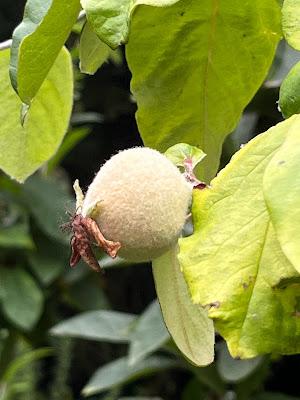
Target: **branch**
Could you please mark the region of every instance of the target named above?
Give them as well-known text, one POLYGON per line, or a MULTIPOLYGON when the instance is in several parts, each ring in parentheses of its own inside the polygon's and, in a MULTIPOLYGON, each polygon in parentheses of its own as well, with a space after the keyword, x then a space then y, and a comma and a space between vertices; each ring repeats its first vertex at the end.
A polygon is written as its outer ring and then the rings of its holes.
POLYGON ((10 48, 12 44, 12 39, 9 39, 5 41, 0 43, 0 51, 5 50, 10 48))

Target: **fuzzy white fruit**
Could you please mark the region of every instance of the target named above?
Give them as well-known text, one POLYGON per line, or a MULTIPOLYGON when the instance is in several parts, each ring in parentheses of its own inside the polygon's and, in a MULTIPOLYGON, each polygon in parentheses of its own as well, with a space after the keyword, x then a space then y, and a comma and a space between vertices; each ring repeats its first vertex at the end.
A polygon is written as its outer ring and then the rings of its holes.
POLYGON ((191 200, 192 189, 180 172, 165 156, 153 149, 141 147, 136 147, 118 153, 103 165, 87 191, 83 204, 82 213, 85 217, 96 203, 100 202, 96 212, 93 216, 106 239, 121 243, 120 256, 133 261, 149 261, 161 255, 176 242, 182 230, 191 200))

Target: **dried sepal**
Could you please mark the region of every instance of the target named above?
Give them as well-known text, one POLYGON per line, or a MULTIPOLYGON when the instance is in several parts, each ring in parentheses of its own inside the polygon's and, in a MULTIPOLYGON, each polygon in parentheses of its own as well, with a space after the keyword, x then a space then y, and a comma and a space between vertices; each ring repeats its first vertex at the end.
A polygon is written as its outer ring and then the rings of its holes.
POLYGON ((82 224, 85 226, 86 230, 91 237, 91 238, 95 240, 96 244, 106 252, 110 257, 115 258, 119 249, 121 248, 121 244, 118 242, 111 241, 106 239, 105 238, 101 232, 97 224, 92 218, 88 217, 82 217, 82 224))
POLYGON ((104 250, 107 254, 113 258, 115 258, 121 246, 120 242, 114 242, 106 239, 100 230, 97 224, 93 219, 92 216, 99 212, 100 203, 99 201, 89 210, 89 214, 86 216, 82 216, 82 207, 84 199, 84 195, 80 187, 78 179, 76 180, 73 186, 76 196, 76 214, 72 217, 70 222, 63 225, 62 229, 65 230, 70 229, 73 234, 70 241, 71 249, 70 266, 73 267, 82 259, 87 264, 94 270, 98 272, 102 270, 92 250, 92 243, 94 243, 104 250))

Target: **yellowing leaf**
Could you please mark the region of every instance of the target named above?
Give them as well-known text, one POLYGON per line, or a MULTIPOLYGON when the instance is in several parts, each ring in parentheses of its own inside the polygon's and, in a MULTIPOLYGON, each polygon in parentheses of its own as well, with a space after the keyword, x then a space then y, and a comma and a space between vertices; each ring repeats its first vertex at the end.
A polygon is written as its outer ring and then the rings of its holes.
POLYGON ((210 307, 209 316, 215 320, 217 330, 226 340, 232 357, 250 358, 263 353, 293 354, 300 351, 300 276, 283 253, 275 233, 264 198, 263 189, 263 178, 268 165, 284 141, 289 130, 300 127, 300 116, 295 116, 277 125, 254 139, 235 155, 230 163, 212 182, 212 188, 200 191, 195 189, 193 205, 194 235, 180 240, 180 248, 179 259, 194 302, 210 307))
POLYGON ((300 50, 300 13, 299 0, 285 0, 283 4, 282 11, 282 27, 284 35, 288 43, 297 50, 300 50))
POLYGON ((264 177, 264 194, 267 206, 269 210, 271 219, 274 225, 279 242, 284 253, 300 274, 300 138, 299 134, 300 126, 300 115, 293 118, 293 123, 288 130, 284 144, 282 146, 274 156, 266 169, 264 177))
POLYGON ((35 98, 32 102, 25 119, 24 126, 21 125, 20 116, 22 104, 19 98, 11 87, 8 74, 9 51, 1 51, 0 56, 0 83, 1 87, 0 108, 0 168, 13 178, 22 182, 54 154, 60 144, 67 129, 72 108, 73 90, 73 75, 71 58, 67 50, 63 49, 53 66, 35 98))

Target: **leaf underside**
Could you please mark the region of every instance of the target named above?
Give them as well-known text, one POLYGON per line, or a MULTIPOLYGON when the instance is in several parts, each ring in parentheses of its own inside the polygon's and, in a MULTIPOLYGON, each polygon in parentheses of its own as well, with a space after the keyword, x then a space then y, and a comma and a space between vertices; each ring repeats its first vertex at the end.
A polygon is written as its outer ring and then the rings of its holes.
POLYGON ((212 321, 208 318, 206 310, 199 306, 192 303, 186 284, 177 259, 178 248, 174 247, 162 256, 153 261, 153 271, 157 295, 160 303, 164 320, 167 328, 178 348, 189 361, 195 365, 202 366, 210 364, 214 358, 214 330, 212 321))
POLYGON ((122 385, 132 380, 168 369, 174 367, 178 367, 178 363, 172 359, 162 356, 152 356, 132 366, 128 366, 128 359, 125 357, 117 359, 99 368, 92 376, 87 384, 83 389, 82 393, 84 396, 88 396, 105 391, 118 385, 122 385))
POLYGON ((108 58, 110 54, 111 49, 103 42, 97 36, 92 29, 89 23, 86 23, 81 33, 79 50, 80 58, 80 72, 88 74, 94 74, 108 58))

